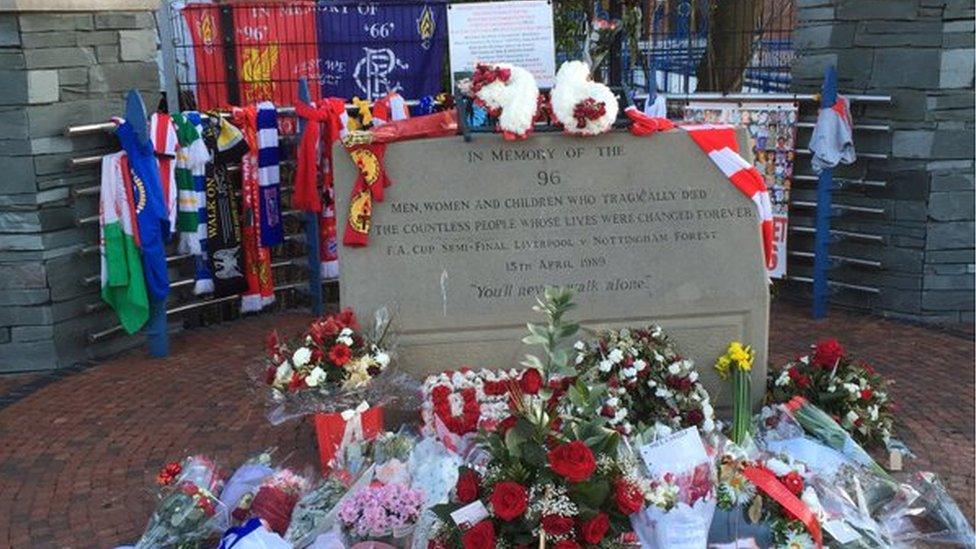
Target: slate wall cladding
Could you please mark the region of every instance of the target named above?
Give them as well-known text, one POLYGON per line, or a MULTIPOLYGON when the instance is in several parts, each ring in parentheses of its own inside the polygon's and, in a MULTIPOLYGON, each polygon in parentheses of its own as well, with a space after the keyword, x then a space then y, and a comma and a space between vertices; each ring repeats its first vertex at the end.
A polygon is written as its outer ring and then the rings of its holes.
MULTIPOLYGON (((99 301, 99 283, 87 284, 85 278, 99 273, 98 253, 81 255, 80 248, 97 242, 97 225, 78 226, 75 219, 98 213, 97 196, 73 196, 72 189, 99 184, 99 167, 71 168, 70 159, 118 150, 117 142, 109 134, 64 137, 66 126, 105 121, 112 115, 121 115, 124 92, 133 87, 140 89, 150 109, 156 104, 160 88, 156 58, 157 42, 154 15, 147 11, 126 12, 0 13, 0 227, 0 372, 46 369, 66 366, 92 356, 94 348, 85 343, 86 332, 114 326, 115 316, 105 309, 89 314, 86 307, 99 301)), ((98 351, 110 350, 100 344, 98 351)))
MULTIPOLYGON (((856 167, 837 170, 842 174, 889 181, 886 189, 852 189, 836 192, 835 202, 886 208, 884 215, 845 216, 834 220, 834 227, 884 235, 884 244, 837 243, 832 246, 832 253, 881 259, 883 271, 848 267, 831 272, 832 279, 882 288, 879 296, 844 291, 831 298, 837 303, 930 322, 973 322, 974 291, 974 0, 796 0, 798 26, 793 36, 798 55, 793 68, 793 86, 798 93, 818 90, 826 63, 836 63, 842 93, 891 94, 894 104, 855 110, 856 122, 890 124, 892 131, 886 135, 859 133, 858 149, 890 154, 888 160, 860 160, 856 167)), ((809 132, 800 136, 800 145, 806 144, 809 132)))

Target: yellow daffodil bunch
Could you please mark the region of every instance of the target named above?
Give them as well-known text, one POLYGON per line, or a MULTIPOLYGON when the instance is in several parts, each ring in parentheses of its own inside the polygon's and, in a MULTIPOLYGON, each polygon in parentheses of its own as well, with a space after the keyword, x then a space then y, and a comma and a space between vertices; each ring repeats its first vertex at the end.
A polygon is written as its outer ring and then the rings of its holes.
POLYGON ((723 379, 727 379, 730 373, 733 369, 745 372, 751 371, 754 359, 754 352, 750 346, 745 346, 741 343, 737 341, 733 341, 729 345, 726 353, 719 357, 715 365, 715 368, 723 379))

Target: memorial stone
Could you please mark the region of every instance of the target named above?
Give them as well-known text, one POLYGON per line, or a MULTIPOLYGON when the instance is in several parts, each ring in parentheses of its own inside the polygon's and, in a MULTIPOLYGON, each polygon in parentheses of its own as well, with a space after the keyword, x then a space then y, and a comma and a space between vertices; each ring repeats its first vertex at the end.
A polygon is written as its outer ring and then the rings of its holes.
MULTIPOLYGON (((696 361, 708 388, 726 404, 728 392, 719 382, 711 366, 732 339, 756 348, 754 399, 762 397, 766 369, 769 297, 755 206, 730 183, 684 131, 677 130, 642 139, 621 131, 590 139, 538 133, 523 141, 506 141, 497 135, 476 135, 469 144, 457 137, 389 144, 385 165, 393 182, 382 203, 374 203, 370 244, 362 248, 341 248, 340 300, 363 314, 386 304, 395 304, 399 362, 405 370, 421 374, 463 367, 506 368, 516 366, 527 349, 520 341, 527 320, 537 320, 530 307, 546 285, 565 285, 576 289, 578 307, 573 316, 589 329, 660 324, 674 339, 680 352, 696 361)), ((346 153, 336 151, 339 224, 343 226, 356 170, 346 153)))

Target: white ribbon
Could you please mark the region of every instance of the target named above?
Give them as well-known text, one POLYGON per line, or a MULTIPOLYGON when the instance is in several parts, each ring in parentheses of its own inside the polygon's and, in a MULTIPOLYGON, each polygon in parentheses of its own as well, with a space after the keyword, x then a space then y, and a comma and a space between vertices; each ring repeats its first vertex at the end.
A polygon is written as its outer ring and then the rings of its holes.
POLYGON ((366 401, 362 401, 356 408, 346 410, 341 412, 341 416, 345 423, 344 433, 338 449, 340 450, 357 441, 364 440, 365 436, 362 421, 362 414, 366 412, 370 407, 366 401))

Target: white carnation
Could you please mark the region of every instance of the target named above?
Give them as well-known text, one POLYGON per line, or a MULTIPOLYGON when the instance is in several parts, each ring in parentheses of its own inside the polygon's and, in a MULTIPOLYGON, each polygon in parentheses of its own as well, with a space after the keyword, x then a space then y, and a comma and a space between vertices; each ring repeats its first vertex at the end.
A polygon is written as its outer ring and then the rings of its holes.
POLYGON ((619 349, 613 349, 608 356, 609 360, 614 363, 618 363, 622 361, 624 356, 622 351, 619 349))
POLYGON ((311 350, 305 347, 301 347, 295 351, 292 358, 292 362, 299 368, 308 364, 311 358, 311 350))
POLYGON ((634 367, 638 372, 642 371, 647 367, 647 363, 643 360, 639 359, 634 362, 634 367))
POLYGON ((325 380, 326 374, 324 370, 320 367, 316 365, 305 379, 305 383, 310 387, 314 387, 318 386, 321 382, 325 380))
POLYGON ((613 363, 608 360, 603 360, 598 363, 598 368, 600 371, 605 373, 610 371, 613 367, 613 363))
POLYGON ((376 362, 380 365, 380 367, 385 369, 390 363, 390 355, 383 351, 380 351, 375 354, 375 358, 376 362))
POLYGON ((668 366, 668 372, 673 375, 676 375, 680 373, 681 369, 679 362, 674 362, 668 366))

